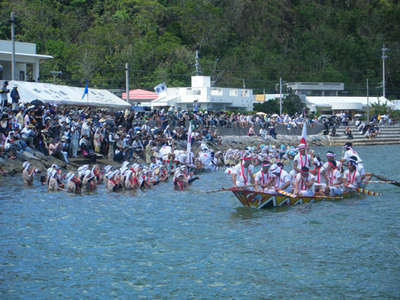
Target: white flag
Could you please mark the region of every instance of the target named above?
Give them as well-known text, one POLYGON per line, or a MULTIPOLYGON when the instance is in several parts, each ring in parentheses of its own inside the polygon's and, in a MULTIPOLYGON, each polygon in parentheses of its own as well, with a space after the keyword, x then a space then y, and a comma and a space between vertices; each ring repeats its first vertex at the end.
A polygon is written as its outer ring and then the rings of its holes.
POLYGON ((164 82, 159 84, 155 87, 154 88, 155 92, 158 94, 163 93, 161 92, 165 92, 167 91, 167 87, 165 83, 166 82, 164 82))
POLYGON ((190 121, 187 136, 187 162, 188 164, 192 164, 191 146, 192 132, 192 126, 190 121))

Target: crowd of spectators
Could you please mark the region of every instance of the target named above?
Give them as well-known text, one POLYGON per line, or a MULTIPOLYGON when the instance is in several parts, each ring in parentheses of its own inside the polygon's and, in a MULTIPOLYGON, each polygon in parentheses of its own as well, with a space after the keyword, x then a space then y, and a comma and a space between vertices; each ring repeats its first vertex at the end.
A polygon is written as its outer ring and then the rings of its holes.
MULTIPOLYGON (((186 147, 188 123, 193 125, 192 138, 194 142, 204 140, 219 143, 220 139, 220 129, 227 128, 244 128, 249 129, 249 135, 270 135, 276 138, 275 124, 284 124, 288 129, 299 127, 303 120, 302 114, 297 114, 292 117, 286 114, 281 116, 269 114, 254 114, 200 111, 194 112, 188 112, 173 108, 148 111, 139 111, 134 108, 121 111, 86 107, 60 106, 55 106, 35 101, 29 104, 20 104, 18 92, 17 97, 9 104, 3 100, 0 118, 0 156, 6 156, 12 159, 16 158, 17 154, 31 148, 39 151, 46 155, 51 155, 68 162, 79 155, 94 160, 100 156, 106 156, 117 161, 132 160, 138 157, 143 158, 147 150, 167 144, 172 144, 172 139, 176 141, 175 145, 186 147)), ((9 92, 4 84, 2 96, 9 92)))

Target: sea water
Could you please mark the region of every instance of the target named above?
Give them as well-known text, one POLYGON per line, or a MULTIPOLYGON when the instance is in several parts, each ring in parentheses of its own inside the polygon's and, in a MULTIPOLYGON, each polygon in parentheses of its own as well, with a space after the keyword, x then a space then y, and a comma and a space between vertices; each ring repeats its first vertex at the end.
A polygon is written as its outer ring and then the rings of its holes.
MULTIPOLYGON (((400 297, 400 188, 389 184, 369 184, 368 189, 383 193, 381 197, 369 196, 269 210, 259 210, 243 207, 231 192, 205 193, 209 191, 231 186, 231 179, 221 171, 201 175, 188 191, 174 192, 171 182, 161 184, 144 193, 109 193, 101 185, 96 193, 76 196, 61 192, 48 194, 46 187, 36 184, 31 188, 24 187, 20 176, 0 178, 0 298, 5 299, 272 299, 329 299, 360 298, 395 299, 400 297)), ((366 170, 400 181, 400 146, 355 147, 365 163, 366 170)), ((317 152, 324 154, 327 148, 316 148, 317 152)), ((334 148, 339 156, 342 148, 334 148)))

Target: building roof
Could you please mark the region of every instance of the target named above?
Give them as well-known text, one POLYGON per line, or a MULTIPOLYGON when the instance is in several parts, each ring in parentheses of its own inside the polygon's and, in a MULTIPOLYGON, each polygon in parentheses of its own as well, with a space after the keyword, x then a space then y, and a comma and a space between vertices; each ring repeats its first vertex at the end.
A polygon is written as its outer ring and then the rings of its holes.
POLYGON ((329 108, 333 110, 361 110, 368 106, 367 105, 369 102, 369 105, 376 104, 385 104, 390 107, 394 106, 389 100, 384 97, 369 97, 347 96, 306 96, 305 99, 306 103, 310 106, 318 107, 329 108))
MULTIPOLYGON (((45 59, 51 59, 54 57, 49 55, 34 54, 22 53, 17 53, 16 51, 15 55, 17 56, 26 57, 34 58, 45 59)), ((0 51, 0 55, 9 55, 11 60, 11 58, 12 52, 6 51, 0 51)))
MULTIPOLYGON (((133 90, 129 90, 129 100, 132 100, 140 102, 140 100, 150 101, 154 100, 158 98, 158 94, 157 94, 154 92, 141 89, 135 89, 133 90)), ((122 94, 122 99, 126 99, 126 92, 125 92, 123 93, 122 94)))
MULTIPOLYGON (((83 105, 103 107, 119 108, 130 107, 131 105, 107 90, 90 88, 88 90, 88 96, 84 96, 84 88, 46 83, 29 82, 21 81, 9 81, 9 87, 12 88, 17 85, 20 96, 20 102, 25 103, 29 103, 34 100, 39 100, 45 103, 55 104, 78 105, 83 105)), ((10 95, 8 95, 10 102, 11 100, 10 95)))

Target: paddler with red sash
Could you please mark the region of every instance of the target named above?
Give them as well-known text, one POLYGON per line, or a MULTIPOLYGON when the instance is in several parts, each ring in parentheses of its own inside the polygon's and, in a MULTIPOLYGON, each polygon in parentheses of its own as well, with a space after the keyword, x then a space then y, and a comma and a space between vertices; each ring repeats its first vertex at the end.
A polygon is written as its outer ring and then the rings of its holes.
POLYGON ((357 152, 353 149, 352 144, 351 142, 346 142, 344 146, 344 150, 345 150, 342 161, 343 163, 347 163, 349 160, 353 160, 357 162, 357 169, 362 177, 363 180, 365 177, 371 175, 369 174, 365 174, 365 172, 363 164, 361 158, 357 152))
POLYGON ((342 188, 343 182, 342 176, 341 174, 337 167, 336 162, 335 160, 328 162, 328 166, 326 170, 325 169, 325 173, 327 177, 327 185, 324 193, 330 196, 335 196, 342 195, 343 193, 343 186, 342 188))
POLYGON ((139 185, 138 179, 136 173, 132 165, 132 167, 125 172, 125 178, 124 185, 126 189, 131 190, 136 189, 140 186, 139 185))
POLYGON ((285 169, 284 171, 284 166, 282 162, 278 162, 276 165, 272 165, 270 169, 270 171, 274 177, 274 187, 276 192, 278 193, 279 191, 280 190, 291 193, 292 192, 292 188, 291 184, 292 180, 291 176, 285 169))
POLYGON ((332 151, 327 151, 326 156, 327 160, 328 161, 323 164, 323 168, 325 171, 328 167, 328 164, 331 162, 335 161, 336 163, 337 168, 341 173, 342 171, 342 162, 335 159, 336 157, 335 153, 332 151))
POLYGON ((314 168, 309 172, 314 175, 314 183, 315 193, 321 195, 323 195, 325 191, 326 187, 327 176, 326 175, 324 171, 325 169, 319 156, 316 156, 313 161, 314 163, 314 168))
POLYGON ((296 175, 295 186, 295 194, 299 196, 305 196, 309 197, 310 196, 314 196, 315 192, 314 191, 314 176, 309 172, 309 168, 305 166, 303 166, 300 171, 301 172, 296 175))
POLYGON ((354 160, 348 160, 347 165, 348 169, 344 172, 343 176, 344 186, 344 191, 346 192, 353 191, 356 189, 361 187, 362 180, 362 176, 361 175, 357 169, 357 162, 354 160))
POLYGON ((239 164, 232 168, 231 172, 232 176, 232 182, 234 187, 242 187, 250 185, 254 185, 255 181, 253 176, 253 172, 250 164, 251 164, 252 157, 247 156, 243 156, 245 157, 242 157, 239 164))
POLYGON ((269 161, 264 161, 262 164, 261 170, 255 174, 255 190, 257 191, 271 194, 271 193, 275 194, 275 190, 273 186, 274 181, 274 177, 269 171, 271 164, 269 161))
POLYGON ((82 184, 77 176, 73 173, 68 173, 66 177, 66 182, 67 182, 66 186, 68 191, 66 192, 79 194, 81 192, 81 188, 82 184))
POLYGON ((111 192, 116 192, 122 189, 123 186, 122 185, 120 171, 118 170, 116 170, 107 175, 108 180, 107 185, 107 189, 111 192))
POLYGON ((306 144, 299 144, 297 148, 298 151, 293 161, 293 170, 291 171, 291 175, 294 176, 301 172, 302 167, 308 167, 306 168, 310 169, 312 163, 311 160, 311 155, 307 154, 306 148, 306 144))

